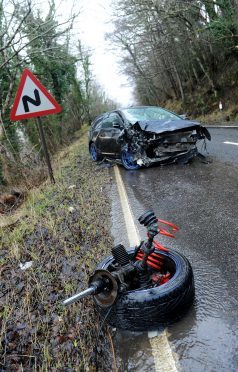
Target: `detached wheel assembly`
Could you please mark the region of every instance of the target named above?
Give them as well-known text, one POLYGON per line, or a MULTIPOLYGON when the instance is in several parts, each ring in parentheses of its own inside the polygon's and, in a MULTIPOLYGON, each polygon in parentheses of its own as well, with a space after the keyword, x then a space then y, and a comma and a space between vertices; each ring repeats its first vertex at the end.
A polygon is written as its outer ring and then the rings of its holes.
POLYGON ((174 238, 179 228, 170 222, 157 218, 152 210, 148 210, 138 220, 147 229, 147 239, 134 248, 127 251, 124 246, 120 244, 112 248, 112 256, 106 258, 97 266, 94 274, 89 278, 89 288, 64 301, 65 306, 87 296, 92 294, 97 310, 102 316, 102 321, 106 320, 111 325, 120 329, 135 331, 143 331, 157 329, 160 325, 179 318, 189 307, 194 297, 194 282, 192 268, 186 257, 179 253, 162 245, 154 239, 158 233, 168 237, 174 238), (169 226, 169 231, 162 227, 164 225, 169 226))
MULTIPOLYGON (((164 263, 173 275, 169 281, 159 286, 153 288, 132 290, 119 295, 116 302, 109 308, 105 310, 95 302, 97 308, 102 317, 106 317, 106 321, 111 325, 120 329, 135 331, 143 331, 155 329, 160 325, 177 318, 182 313, 186 311, 193 300, 194 296, 194 282, 192 269, 190 263, 182 254, 170 249, 169 252, 156 251, 164 257, 164 263)), ((114 261, 114 257, 108 257, 98 265, 97 269, 102 269, 107 270, 114 261)), ((128 252, 131 258, 135 250, 131 250, 128 252)))

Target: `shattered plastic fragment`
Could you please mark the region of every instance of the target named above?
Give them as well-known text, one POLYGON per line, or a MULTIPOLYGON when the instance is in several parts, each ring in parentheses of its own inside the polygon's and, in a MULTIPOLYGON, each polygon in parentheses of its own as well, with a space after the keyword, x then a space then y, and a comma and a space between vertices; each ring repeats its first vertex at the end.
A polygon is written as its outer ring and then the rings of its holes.
POLYGON ((137 162, 138 165, 142 166, 143 164, 143 160, 142 159, 138 159, 137 162))
POLYGON ((68 208, 69 212, 73 212, 75 209, 75 208, 71 206, 69 207, 68 208))
POLYGON ((29 262, 21 263, 19 265, 21 270, 25 270, 31 267, 33 263, 33 261, 27 261, 29 262))

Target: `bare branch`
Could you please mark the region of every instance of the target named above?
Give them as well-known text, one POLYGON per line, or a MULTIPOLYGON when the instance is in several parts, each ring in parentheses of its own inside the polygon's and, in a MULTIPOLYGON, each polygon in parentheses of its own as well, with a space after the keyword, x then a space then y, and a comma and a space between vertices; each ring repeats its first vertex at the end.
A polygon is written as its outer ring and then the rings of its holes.
MULTIPOLYGON (((32 43, 36 40, 46 35, 52 30, 55 28, 55 25, 52 26, 44 32, 42 33, 37 35, 27 42, 21 47, 17 50, 0 65, 0 69, 4 67, 8 63, 12 60, 22 51, 26 48, 32 43)), ((58 33, 54 35, 54 38, 58 37, 68 31, 72 26, 71 26, 65 30, 58 33)), ((60 23, 56 26, 58 27, 69 23, 69 20, 66 21, 61 23, 60 23)))
POLYGON ((28 1, 29 8, 28 9, 26 13, 19 23, 11 38, 8 41, 1 49, 0 47, 0 52, 9 47, 14 39, 21 28, 23 24, 31 12, 30 2, 28 1))

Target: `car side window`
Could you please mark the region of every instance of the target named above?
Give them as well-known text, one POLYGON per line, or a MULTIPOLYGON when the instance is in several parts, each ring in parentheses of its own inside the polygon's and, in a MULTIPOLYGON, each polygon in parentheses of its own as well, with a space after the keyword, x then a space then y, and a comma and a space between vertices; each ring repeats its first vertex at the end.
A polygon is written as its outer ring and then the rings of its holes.
POLYGON ((97 129, 100 129, 101 123, 103 118, 102 117, 95 119, 95 120, 91 125, 91 130, 95 131, 93 130, 97 129))
POLYGON ((104 119, 102 122, 102 126, 100 127, 105 128, 112 128, 112 121, 108 118, 104 119))
POLYGON ((116 124, 122 128, 123 126, 123 122, 120 116, 116 113, 111 113, 110 116, 109 115, 111 122, 112 120, 112 125, 115 124, 116 124))
POLYGON ((105 128, 113 128, 114 126, 113 124, 117 123, 118 125, 122 127, 123 125, 122 119, 121 119, 119 115, 115 113, 112 113, 108 116, 110 117, 105 118, 102 122, 102 126, 100 127, 105 128))
POLYGON ((101 120, 97 123, 96 124, 94 127, 94 130, 99 130, 100 129, 102 124, 102 120, 101 120))
POLYGON ((96 118, 93 122, 91 126, 92 130, 98 129, 97 130, 101 128, 101 125, 103 121, 104 120, 109 117, 109 114, 107 113, 105 114, 104 114, 96 118))

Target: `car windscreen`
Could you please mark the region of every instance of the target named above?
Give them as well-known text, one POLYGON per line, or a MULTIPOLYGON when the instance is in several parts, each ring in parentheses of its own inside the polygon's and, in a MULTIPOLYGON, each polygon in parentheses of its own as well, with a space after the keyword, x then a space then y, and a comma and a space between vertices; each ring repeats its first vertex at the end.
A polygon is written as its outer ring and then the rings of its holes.
POLYGON ((183 120, 179 116, 174 114, 159 107, 135 107, 137 108, 133 108, 123 109, 122 111, 125 116, 127 120, 133 124, 137 122, 138 121, 159 120, 183 120))

